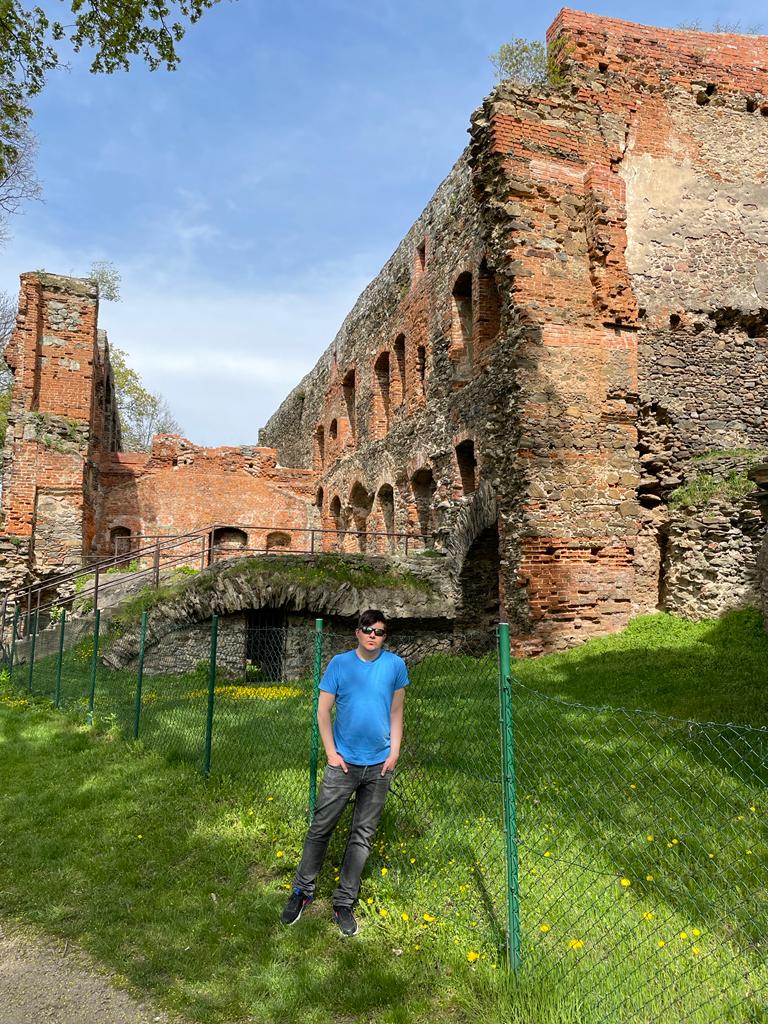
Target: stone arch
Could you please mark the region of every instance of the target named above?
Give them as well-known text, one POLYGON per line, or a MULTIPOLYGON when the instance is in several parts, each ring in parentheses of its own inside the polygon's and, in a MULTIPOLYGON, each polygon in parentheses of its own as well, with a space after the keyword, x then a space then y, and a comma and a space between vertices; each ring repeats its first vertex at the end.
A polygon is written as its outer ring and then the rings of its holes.
POLYGON ((489 647, 493 644, 494 627, 500 620, 501 613, 500 600, 500 561, 498 520, 480 532, 469 546, 458 576, 455 630, 459 635, 470 640, 473 649, 489 647))

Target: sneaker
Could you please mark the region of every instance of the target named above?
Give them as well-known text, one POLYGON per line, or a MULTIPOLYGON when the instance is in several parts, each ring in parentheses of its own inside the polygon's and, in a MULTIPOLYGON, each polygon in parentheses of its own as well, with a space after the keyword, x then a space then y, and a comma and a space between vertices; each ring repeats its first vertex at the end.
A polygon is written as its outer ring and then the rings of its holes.
POLYGON ((350 937, 356 935, 358 931, 358 924, 350 908, 344 907, 334 907, 334 918, 339 929, 344 936, 350 937))
POLYGON ((304 892, 298 888, 294 888, 281 914, 281 922, 286 925, 294 925, 300 918, 306 905, 311 902, 311 897, 306 896, 304 892))

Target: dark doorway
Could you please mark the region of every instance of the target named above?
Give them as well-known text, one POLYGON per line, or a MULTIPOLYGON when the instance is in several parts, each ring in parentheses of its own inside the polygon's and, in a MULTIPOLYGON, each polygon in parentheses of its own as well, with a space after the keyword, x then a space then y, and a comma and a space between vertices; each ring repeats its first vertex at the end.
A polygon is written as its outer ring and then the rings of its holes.
POLYGON ((248 612, 246 618, 245 655, 245 685, 251 685, 282 681, 286 642, 286 615, 283 609, 264 608, 248 612))
POLYGON ((499 576, 500 570, 498 525, 494 524, 480 533, 467 552, 459 578, 460 590, 460 602, 455 623, 455 632, 460 636, 471 637, 475 643, 485 638, 489 645, 493 643, 494 629, 500 618, 499 576))

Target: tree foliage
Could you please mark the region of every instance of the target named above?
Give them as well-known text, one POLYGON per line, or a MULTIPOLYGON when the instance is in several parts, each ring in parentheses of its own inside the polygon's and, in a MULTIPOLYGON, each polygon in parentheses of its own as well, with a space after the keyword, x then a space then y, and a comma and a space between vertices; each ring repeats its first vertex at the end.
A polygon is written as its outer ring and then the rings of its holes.
POLYGON ((151 392, 145 387, 139 374, 128 365, 125 351, 115 347, 109 348, 122 435, 123 449, 129 451, 146 451, 150 449, 153 436, 160 433, 180 433, 182 429, 174 417, 166 400, 161 394, 151 392))
POLYGON ((69 11, 65 21, 53 20, 39 5, 27 11, 18 0, 0 0, 0 180, 5 176, 23 149, 32 98, 42 91, 50 72, 64 64, 61 51, 68 44, 77 53, 86 48, 92 50, 90 70, 96 74, 128 69, 132 58, 138 56, 153 70, 163 66, 172 71, 180 63, 177 47, 189 25, 198 21, 218 0, 65 0, 69 11))
POLYGON ((548 48, 542 41, 517 38, 501 45, 499 49, 489 57, 496 71, 497 80, 511 79, 520 83, 536 87, 555 86, 562 85, 565 81, 559 61, 563 54, 564 42, 560 37, 548 48))

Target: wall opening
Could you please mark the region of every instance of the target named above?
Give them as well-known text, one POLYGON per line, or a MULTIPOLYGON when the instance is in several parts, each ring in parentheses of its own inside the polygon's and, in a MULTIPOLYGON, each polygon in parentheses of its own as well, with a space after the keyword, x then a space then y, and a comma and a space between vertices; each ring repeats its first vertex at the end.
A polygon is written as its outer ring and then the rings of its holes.
POLYGON ((478 307, 478 351, 482 351, 491 345, 497 338, 500 330, 501 314, 501 300, 497 286, 495 272, 489 268, 484 258, 479 266, 477 303, 478 307))
POLYGON ((336 419, 333 419, 330 424, 329 429, 329 440, 336 441, 338 434, 338 423, 336 419))
POLYGON ((111 529, 109 533, 109 553, 117 555, 124 554, 130 550, 131 546, 131 530, 123 526, 116 526, 111 529))
POLYGON ((471 346, 473 331, 473 296, 472 275, 468 272, 461 273, 455 283, 452 294, 453 305, 452 332, 451 340, 453 345, 462 347, 467 351, 471 350, 471 346))
POLYGON ((323 426, 318 426, 315 433, 315 449, 314 460, 316 468, 323 468, 325 460, 325 439, 323 426))
POLYGON ((350 492, 350 504, 354 526, 357 536, 358 549, 362 552, 366 551, 368 546, 367 529, 367 520, 373 504, 373 497, 358 480, 353 486, 350 492))
POLYGON ((425 541, 429 540, 431 520, 431 504, 436 485, 431 468, 418 469, 411 477, 411 487, 413 492, 420 532, 425 541))
POLYGON ((354 438, 356 430, 355 381, 355 369, 350 369, 343 379, 342 384, 343 394, 352 437, 354 438))
POLYGON ((247 612, 246 618, 244 685, 256 686, 269 682, 277 682, 282 680, 287 635, 286 626, 286 615, 283 609, 264 608, 247 612))
POLYGON ((414 279, 418 279, 424 272, 426 268, 426 240, 422 240, 420 244, 417 245, 414 255, 414 279))
POLYGON ((324 497, 324 491, 322 487, 319 487, 316 493, 315 500, 315 504, 318 509, 322 510, 324 497))
POLYGON ((337 494, 331 501, 330 506, 330 514, 337 534, 337 538, 340 543, 343 539, 344 529, 341 513, 341 501, 337 494))
POLYGON ((467 495, 474 492, 477 484, 476 477, 476 470, 477 466, 474 443, 471 439, 467 439, 455 447, 457 463, 463 494, 467 495))
POLYGON ((267 552, 277 549, 282 549, 289 548, 291 544, 291 535, 283 531, 273 531, 267 534, 266 541, 266 548, 267 552))
POLYGON ((473 641, 473 648, 478 641, 486 640, 490 647, 493 642, 494 626, 500 621, 500 566, 498 525, 494 524, 480 533, 468 550, 459 577, 460 601, 454 626, 455 632, 459 635, 471 637, 473 641))
POLYGON ((404 404, 406 397, 406 374, 405 351, 405 336, 401 334, 395 339, 394 346, 394 352, 396 373, 393 381, 395 393, 393 396, 394 404, 404 404))
POLYGON ((388 432, 390 424, 390 352, 386 351, 380 354, 374 364, 374 373, 376 392, 375 412, 376 422, 375 436, 381 438, 388 432))
POLYGON ((394 492, 392 486, 388 484, 383 484, 379 489, 377 495, 379 508, 381 513, 382 523, 385 533, 388 535, 387 546, 391 551, 394 546, 394 539, 392 535, 394 534, 394 492))
POLYGON ((236 527, 216 527, 213 532, 213 547, 219 551, 230 551, 245 548, 248 540, 247 533, 241 529, 236 527))
POLYGON ((426 347, 422 345, 417 346, 416 361, 418 394, 423 398, 426 394, 426 347))

